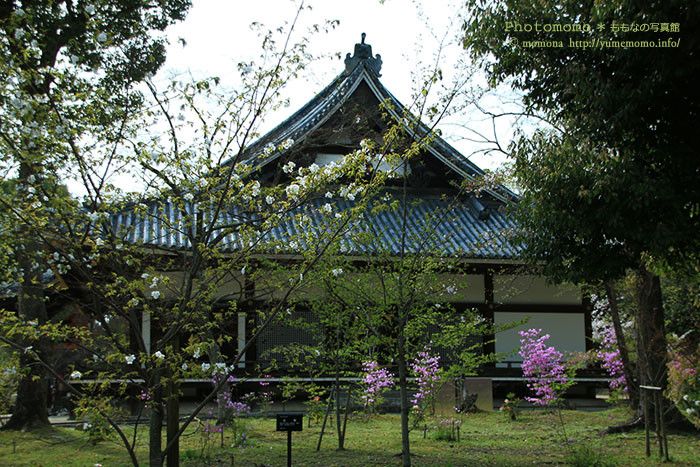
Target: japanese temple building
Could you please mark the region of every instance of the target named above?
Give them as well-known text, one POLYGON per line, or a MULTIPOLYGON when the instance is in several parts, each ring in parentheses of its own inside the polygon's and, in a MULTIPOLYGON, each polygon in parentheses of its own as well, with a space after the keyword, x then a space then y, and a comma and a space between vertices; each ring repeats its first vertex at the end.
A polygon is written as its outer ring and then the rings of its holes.
MULTIPOLYGON (((483 171, 439 136, 433 135, 419 156, 411 159, 403 173, 408 185, 407 196, 414 207, 408 220, 418 226, 428 213, 449 208, 452 214, 444 219, 439 227, 445 255, 458 257, 465 266, 458 272, 446 272, 445 276, 459 287, 458 306, 477 308, 484 318, 503 324, 528 318, 527 324, 495 335, 495 344, 484 341, 484 350, 510 355, 499 362, 482 368, 479 377, 488 381, 516 381, 521 376, 517 362, 520 358, 515 351, 520 345, 519 329, 540 328, 551 336, 549 343, 562 352, 583 352, 589 348, 592 333, 590 307, 580 288, 572 285, 555 286, 522 263, 518 247, 509 241, 509 232, 516 224, 504 208, 509 202, 517 202, 517 196, 505 187, 486 188, 477 192, 462 194, 456 201, 449 196, 455 191, 454 182, 464 179, 476 179, 484 175, 483 171)), ((293 161, 298 168, 314 164, 321 167, 357 149, 364 138, 380 138, 386 124, 380 114, 387 111, 395 121, 406 121, 406 132, 420 139, 428 133, 427 127, 406 118, 407 110, 380 81, 382 60, 363 39, 356 45, 353 55, 347 54, 344 70, 326 87, 296 112, 247 148, 244 161, 257 171, 261 181, 274 180, 284 164, 293 161), (263 149, 270 144, 278 146, 284 141, 294 141, 283 151, 267 152, 263 149)), ((115 229, 129 232, 129 240, 163 252, 188 248, 186 242, 168 227, 177 223, 177 209, 163 210, 154 206, 154 216, 140 216, 128 211, 113 217, 112 222, 115 229), (166 223, 159 220, 163 212, 172 212, 172 217, 166 223)), ((240 367, 245 368, 265 359, 265 354, 275 347, 301 339, 313 342, 314 337, 273 323, 248 352, 240 367)), ((398 213, 387 211, 376 215, 372 220, 378 243, 398 254, 401 224, 398 213)), ((323 221, 322 207, 327 200, 320 196, 309 201, 308 211, 311 222, 321 225, 323 221)), ((239 347, 248 337, 245 308, 239 307, 237 334, 239 347)), ((362 258, 361 247, 343 239, 347 257, 362 258)), ((334 200, 336 210, 341 210, 352 202, 346 199, 334 200)), ((226 239, 226 247, 232 251, 238 248, 236 238, 226 239)), ((290 248, 279 253, 291 258, 300 252, 290 248)), ((281 239, 285 238, 284 228, 272 232, 281 239)), ((294 230, 302 228, 290 220, 286 228, 294 230)), ((149 339, 150 326, 144 325, 144 341, 149 339)))

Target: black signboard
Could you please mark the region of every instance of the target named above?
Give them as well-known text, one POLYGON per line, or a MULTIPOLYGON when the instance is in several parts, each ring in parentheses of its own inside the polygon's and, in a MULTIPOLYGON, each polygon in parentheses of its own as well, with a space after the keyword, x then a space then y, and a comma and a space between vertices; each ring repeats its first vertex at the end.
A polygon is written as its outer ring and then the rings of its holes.
POLYGON ((277 413, 276 426, 276 431, 285 431, 289 432, 296 431, 302 431, 303 422, 303 413, 294 413, 288 412, 286 413, 277 413))

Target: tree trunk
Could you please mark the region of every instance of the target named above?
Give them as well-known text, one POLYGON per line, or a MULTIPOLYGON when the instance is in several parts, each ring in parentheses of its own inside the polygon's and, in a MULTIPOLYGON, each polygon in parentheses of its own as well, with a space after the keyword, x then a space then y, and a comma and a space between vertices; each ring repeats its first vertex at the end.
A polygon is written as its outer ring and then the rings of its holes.
POLYGON ((159 369, 154 370, 154 380, 157 386, 153 391, 151 402, 151 414, 149 430, 149 465, 152 467, 158 467, 162 465, 164 459, 162 449, 162 439, 163 411, 163 403, 162 390, 160 386, 160 378, 163 372, 159 369))
MULTIPOLYGON (((640 385, 659 387, 663 392, 666 388, 667 380, 667 345, 665 329, 663 304, 659 277, 645 269, 635 271, 634 283, 635 287, 634 298, 637 310, 636 320, 638 347, 638 371, 640 385)), ((669 407, 673 407, 664 396, 658 396, 655 403, 661 406, 657 409, 662 413, 669 407)), ((657 420, 652 416, 648 423, 656 427, 657 432, 663 431, 663 426, 659 429, 657 420)), ((651 397, 652 391, 646 390, 647 395, 651 397)))
MULTIPOLYGON (((20 355, 20 368, 30 370, 20 379, 12 417, 3 429, 24 431, 50 425, 47 404, 49 389, 48 372, 33 358, 34 352, 45 360, 50 350, 50 346, 45 337, 34 340, 21 342, 24 348, 33 347, 20 355)), ((22 277, 18 291, 18 314, 26 322, 34 321, 38 324, 44 324, 47 320, 47 315, 44 299, 44 289, 40 270, 34 263, 34 254, 40 249, 36 243, 28 241, 25 245, 25 249, 19 253, 19 265, 22 272, 22 277)))
POLYGON ((319 438, 316 449, 317 452, 320 451, 322 440, 325 430, 326 425, 330 412, 331 412, 334 399, 333 393, 332 392, 328 400, 327 406, 320 433, 319 438))
POLYGON ((167 467, 179 467, 179 438, 176 436, 179 429, 179 400, 178 395, 179 389, 179 385, 171 373, 169 377, 167 400, 167 428, 166 432, 167 444, 171 446, 167 451, 167 467), (171 441, 174 444, 170 445, 171 441))
POLYGON ((636 321, 638 340, 638 368, 640 384, 655 386, 665 389, 667 380, 666 359, 667 346, 661 290, 659 277, 644 269, 635 271, 635 291, 634 298, 637 309, 636 321))
MULTIPOLYGON (((216 423, 222 425, 229 421, 227 403, 229 401, 231 394, 231 386, 227 381, 220 389, 217 395, 217 419, 216 423)), ((207 340, 212 343, 208 350, 208 356, 210 365, 216 370, 214 380, 217 381, 219 377, 227 378, 225 371, 222 376, 218 376, 219 374, 217 364, 221 364, 225 362, 221 353, 220 348, 212 331, 210 328, 207 332, 207 340)), ((214 317, 210 314, 208 319, 213 321, 214 317)))
POLYGON ((337 451, 341 451, 344 450, 344 432, 342 431, 341 418, 340 384, 340 355, 339 351, 340 339, 336 338, 335 373, 334 389, 336 410, 336 422, 338 445, 337 451))
POLYGON ((605 288, 608 298, 613 326, 618 346, 623 367, 623 371, 627 385, 631 411, 637 412, 640 407, 640 397, 637 379, 634 377, 634 373, 631 365, 624 335, 620 320, 617 304, 617 298, 615 286, 613 280, 605 281, 605 288))
POLYGON ((24 369, 28 367, 30 371, 19 382, 16 399, 11 419, 1 428, 9 430, 18 430, 25 431, 45 427, 50 425, 47 413, 48 381, 46 373, 42 366, 35 362, 33 358, 23 353, 20 357, 20 367, 24 369), (39 379, 34 380, 35 376, 39 379))
POLYGON ((402 449, 402 458, 403 466, 407 467, 411 465, 411 461, 409 435, 409 406, 407 382, 407 369, 403 336, 399 336, 397 352, 398 356, 397 360, 398 366, 400 395, 401 417, 402 449))

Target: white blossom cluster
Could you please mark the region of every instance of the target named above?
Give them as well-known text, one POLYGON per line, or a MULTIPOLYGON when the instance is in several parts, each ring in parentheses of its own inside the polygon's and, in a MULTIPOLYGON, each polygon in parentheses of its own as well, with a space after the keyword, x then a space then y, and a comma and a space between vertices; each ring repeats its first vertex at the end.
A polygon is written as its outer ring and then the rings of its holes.
POLYGON ((265 147, 263 151, 263 153, 267 156, 271 155, 275 150, 276 149, 274 144, 272 143, 268 143, 265 147))
POLYGON ((263 150, 263 154, 266 156, 273 154, 277 150, 287 150, 291 148, 294 144, 294 140, 290 138, 286 138, 278 147, 272 142, 266 144, 263 150))
POLYGON ((294 170, 296 166, 296 164, 292 161, 288 161, 282 168, 283 172, 287 174, 291 174, 294 170))
POLYGON ((297 201, 298 200, 301 188, 300 185, 296 184, 297 183, 292 183, 285 188, 285 191, 289 199, 293 201, 297 201))
MULTIPOLYGON (((215 363, 213 367, 210 363, 201 363, 201 372, 208 373, 211 369, 211 374, 214 375, 220 374, 225 375, 230 371, 234 371, 235 367, 234 365, 228 366, 224 363, 220 362, 219 363, 215 363)), ((183 364, 182 369, 185 370, 188 368, 186 364, 183 364)))
POLYGON ((688 406, 684 410, 686 414, 690 417, 700 415, 700 400, 693 400, 688 394, 684 394, 683 399, 688 406))
POLYGON ((67 262, 64 262, 64 259, 59 252, 53 252, 50 258, 50 262, 52 262, 59 274, 63 275, 67 273, 70 269, 70 261, 72 261, 76 258, 70 253, 66 255, 67 262))
POLYGON ((361 187, 356 186, 354 182, 346 186, 341 187, 339 192, 340 196, 350 201, 354 201, 357 195, 361 193, 362 189, 361 187))

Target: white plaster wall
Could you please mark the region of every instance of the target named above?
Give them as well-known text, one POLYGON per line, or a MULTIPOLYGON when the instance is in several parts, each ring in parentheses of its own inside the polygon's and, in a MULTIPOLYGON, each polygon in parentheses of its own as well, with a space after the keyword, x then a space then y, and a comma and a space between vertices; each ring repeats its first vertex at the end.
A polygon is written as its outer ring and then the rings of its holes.
MULTIPOLYGON (((564 354, 568 352, 585 352, 585 328, 584 313, 534 313, 512 312, 494 312, 494 321, 497 325, 519 321, 529 317, 528 321, 524 324, 496 334, 495 350, 497 354, 502 352, 509 353, 515 350, 514 354, 503 357, 504 360, 513 361, 522 361, 522 357, 516 353, 520 346, 520 338, 519 331, 531 329, 542 329, 542 334, 551 334, 546 343, 564 354)), ((507 366, 504 364, 496 364, 500 367, 507 366)))
POLYGON ((527 275, 494 275, 494 299, 497 304, 545 304, 576 305, 581 304, 582 297, 580 288, 571 284, 553 285, 547 284, 543 276, 527 275))
MULTIPOLYGON (((440 274, 435 281, 423 285, 424 289, 420 293, 429 295, 437 302, 468 303, 483 303, 485 295, 484 290, 484 275, 440 274), (428 287, 432 288, 435 292, 427 291, 428 287)), ((378 275, 370 273, 343 273, 348 284, 355 284, 360 293, 375 296, 381 293, 378 275)), ((286 290, 284 288, 290 280, 296 278, 292 273, 276 272, 269 275, 270 282, 266 284, 261 280, 255 285, 262 290, 271 290, 273 298, 281 298, 286 290), (275 281, 283 286, 278 287, 274 286, 275 281)), ((298 298, 310 298, 325 295, 325 289, 320 286, 306 286, 299 289, 294 296, 298 298)), ((383 278, 390 295, 398 289, 397 279, 389 274, 383 278)))

